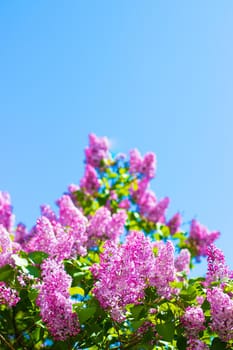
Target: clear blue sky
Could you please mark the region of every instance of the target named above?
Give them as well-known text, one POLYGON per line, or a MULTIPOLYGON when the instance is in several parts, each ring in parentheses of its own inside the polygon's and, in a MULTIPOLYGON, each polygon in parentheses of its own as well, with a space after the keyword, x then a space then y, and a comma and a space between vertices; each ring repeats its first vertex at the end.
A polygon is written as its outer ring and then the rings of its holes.
POLYGON ((91 1, 64 0, 18 1, 0 0, 0 158, 1 162, 0 189, 10 192, 17 220, 32 226, 39 214, 39 205, 43 203, 53 204, 71 182, 77 183, 83 173, 83 150, 87 143, 87 134, 93 132, 100 136, 106 135, 115 141, 115 151, 125 151, 137 146, 142 152, 155 151, 158 159, 158 175, 152 186, 159 197, 167 195, 171 197, 170 213, 181 211, 186 222, 195 217, 212 230, 217 229, 223 233, 217 245, 224 250, 228 262, 233 269, 232 241, 233 193, 233 116, 233 1, 167 1, 163 0, 91 1))

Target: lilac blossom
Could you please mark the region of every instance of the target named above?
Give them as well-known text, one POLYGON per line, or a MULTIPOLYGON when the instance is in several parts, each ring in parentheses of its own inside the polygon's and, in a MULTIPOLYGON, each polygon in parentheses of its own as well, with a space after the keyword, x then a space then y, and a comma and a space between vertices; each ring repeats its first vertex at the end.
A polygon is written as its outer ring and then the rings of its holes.
POLYGON ((42 265, 42 283, 39 287, 39 294, 37 300, 37 304, 40 308, 40 311, 43 322, 47 325, 48 329, 55 340, 64 340, 71 336, 75 336, 79 331, 79 325, 77 315, 72 310, 72 304, 69 293, 69 289, 71 286, 72 279, 65 271, 63 265, 52 259, 46 259, 42 265))
POLYGON ((7 287, 6 283, 1 281, 0 284, 0 305, 3 304, 5 304, 9 306, 10 307, 12 307, 16 305, 20 299, 20 298, 17 291, 9 287, 7 287))
POLYGON ((130 163, 129 172, 133 174, 135 174, 140 173, 142 161, 142 158, 140 152, 136 149, 134 149, 130 151, 130 163))
POLYGON ((202 308, 199 306, 188 306, 185 311, 184 315, 181 318, 181 322, 183 325, 185 329, 186 336, 188 337, 187 345, 188 345, 187 349, 191 350, 195 350, 199 349, 202 350, 208 349, 207 345, 205 343, 198 339, 199 337, 199 332, 204 330, 205 328, 204 324, 205 322, 205 317, 202 308))
POLYGON ((86 255, 87 232, 86 234, 87 219, 82 213, 74 204, 71 198, 67 195, 63 195, 57 202, 59 206, 59 222, 69 231, 69 235, 73 236, 74 241, 73 250, 74 254, 86 255))
POLYGON ((15 234, 14 241, 20 244, 23 244, 27 239, 29 234, 26 227, 23 223, 19 223, 19 225, 18 223, 15 230, 15 234))
POLYGON ((189 274, 190 270, 190 263, 191 255, 188 249, 182 249, 179 254, 176 258, 175 260, 175 264, 176 272, 183 272, 187 275, 189 274))
POLYGON ((207 299, 210 304, 211 320, 211 329, 219 335, 220 339, 226 342, 233 339, 233 301, 228 294, 224 293, 221 288, 217 287, 212 288, 214 289, 207 289, 207 299))
POLYGON ((101 161, 105 161, 104 160, 109 158, 109 151, 108 153, 109 147, 109 142, 107 138, 105 137, 99 138, 95 135, 90 133, 89 138, 89 146, 85 150, 86 159, 86 163, 96 168, 99 168, 101 164, 101 161))
POLYGON ((199 332, 205 329, 204 323, 205 321, 205 317, 202 308, 198 306, 188 306, 185 311, 184 315, 181 317, 181 321, 184 327, 189 338, 197 338, 199 332))
POLYGON ((157 200, 154 192, 150 190, 145 192, 144 192, 137 202, 139 206, 139 210, 142 215, 147 216, 154 207, 155 209, 156 203, 157 205, 157 200))
POLYGON ((187 346, 187 350, 209 350, 209 348, 207 344, 200 340, 195 338, 189 338, 187 342, 188 348, 187 346))
POLYGON ((120 210, 116 213, 111 216, 111 212, 105 207, 100 207, 96 212, 93 217, 91 217, 87 231, 89 241, 87 246, 91 246, 94 243, 96 239, 107 239, 118 240, 120 236, 124 231, 124 226, 126 221, 127 215, 124 210, 120 210))
POLYGON ((190 230, 190 235, 188 239, 188 242, 190 242, 192 247, 194 247, 197 257, 204 256, 206 256, 208 247, 219 237, 220 233, 217 231, 209 232, 207 228, 195 220, 192 220, 190 230))
POLYGON ((1 223, 0 226, 0 267, 1 267, 7 264, 11 263, 11 256, 13 251, 13 247, 9 232, 6 229, 1 223))
POLYGON ((29 241, 26 247, 26 248, 28 252, 35 251, 43 251, 49 254, 53 254, 57 241, 53 228, 52 224, 50 223, 49 219, 44 216, 43 216, 38 219, 36 224, 34 228, 33 236, 32 237, 29 241))
POLYGON ((147 218, 149 220, 155 223, 160 222, 164 222, 165 214, 165 212, 168 206, 170 201, 168 197, 163 198, 162 200, 158 201, 157 200, 155 193, 152 191, 147 189, 149 183, 147 178, 143 179, 138 182, 138 187, 135 191, 132 187, 131 192, 133 200, 137 203, 140 214, 147 218))
POLYGON ((114 240, 119 240, 119 238, 124 232, 124 227, 126 222, 127 216, 127 214, 125 210, 119 210, 118 212, 113 214, 111 220, 107 225, 106 230, 108 238, 114 240))
POLYGON ((14 223, 14 216, 12 213, 12 208, 11 204, 10 195, 6 192, 1 192, 0 190, 0 224, 3 225, 8 232, 12 232, 13 227, 14 223))
POLYGON ((41 206, 41 211, 43 216, 38 219, 36 224, 31 231, 30 238, 25 246, 26 251, 35 251, 37 250, 47 252, 51 257, 55 258, 59 261, 67 258, 74 257, 78 254, 81 255, 85 255, 86 253, 87 238, 86 227, 88 221, 78 208, 77 209, 68 195, 64 195, 58 202, 60 213, 59 217, 57 217, 50 207, 46 205, 41 206))
POLYGON ((25 246, 25 250, 29 252, 36 251, 43 251, 45 252, 58 261, 72 257, 73 252, 72 251, 74 243, 75 243, 73 235, 58 222, 53 221, 51 222, 48 217, 42 216, 37 221, 30 239, 25 246))
POLYGON ((143 159, 140 153, 137 149, 134 149, 130 151, 130 166, 129 170, 131 174, 133 174, 137 175, 137 174, 145 176, 145 178, 150 179, 154 178, 155 177, 156 165, 156 161, 155 154, 151 152, 147 153, 143 159))
POLYGON ((172 235, 179 231, 181 223, 182 218, 180 214, 181 213, 177 213, 167 222, 167 226, 169 227, 171 235, 172 235))
POLYGON ((209 285, 213 282, 222 282, 230 277, 230 272, 228 267, 225 262, 225 258, 223 253, 220 249, 216 248, 214 244, 212 244, 207 248, 207 253, 208 269, 206 277, 206 284, 209 285))
POLYGON ((149 212, 147 216, 147 218, 151 221, 155 223, 160 222, 164 222, 165 212, 168 206, 170 201, 168 197, 165 197, 156 204, 149 212))
POLYGON ((97 192, 100 187, 100 181, 98 178, 97 173, 94 167, 89 164, 87 164, 85 169, 85 173, 83 178, 81 179, 80 183, 80 187, 86 191, 87 193, 92 194, 96 192, 97 192))
POLYGON ((165 298, 170 299, 173 293, 176 293, 176 290, 170 286, 170 282, 176 281, 175 259, 174 258, 174 246, 169 240, 165 245, 162 241, 159 245, 159 248, 157 256, 155 261, 155 265, 153 275, 150 280, 150 284, 156 287, 157 291, 157 294, 165 298))
POLYGON ((40 210, 41 208, 41 216, 43 216, 47 218, 50 222, 53 227, 57 225, 58 219, 55 213, 49 205, 41 205, 40 210))
POLYGON ((141 169, 141 173, 146 177, 149 179, 151 179, 155 177, 156 169, 156 157, 154 153, 150 152, 148 152, 144 157, 143 161, 142 162, 141 169))
POLYGON ((96 281, 94 285, 93 293, 99 301, 102 307, 109 310, 113 319, 119 322, 125 319, 124 308, 127 304, 138 303, 144 298, 144 290, 154 265, 154 255, 153 255, 151 242, 140 232, 132 231, 127 237, 125 243, 119 246, 114 241, 107 241, 104 246, 104 251, 100 256, 100 264, 96 264, 91 267, 91 270, 96 281))
POLYGON ((128 210, 130 207, 130 203, 129 199, 126 198, 126 199, 121 200, 118 206, 119 206, 119 208, 128 210))

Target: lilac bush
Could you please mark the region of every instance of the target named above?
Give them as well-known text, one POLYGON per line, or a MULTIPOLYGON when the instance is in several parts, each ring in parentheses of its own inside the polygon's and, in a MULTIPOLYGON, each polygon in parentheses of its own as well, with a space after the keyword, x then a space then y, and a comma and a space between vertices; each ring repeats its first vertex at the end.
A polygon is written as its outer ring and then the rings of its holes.
POLYGON ((110 151, 108 139, 89 134, 89 144, 85 149, 85 162, 83 175, 78 184, 71 184, 68 189, 56 202, 58 210, 54 212, 48 204, 41 206, 41 214, 32 228, 28 229, 20 221, 16 225, 9 194, 5 192, 0 193, 0 349, 30 349, 133 349, 137 350, 160 349, 189 350, 208 349, 217 350, 233 348, 233 273, 226 264, 223 252, 214 244, 219 235, 219 231, 210 231, 196 220, 192 220, 189 230, 183 230, 181 213, 176 213, 170 218, 165 214, 171 200, 167 197, 158 198, 150 186, 156 172, 156 155, 150 152, 142 156, 137 149, 130 150, 129 156, 122 154, 113 156, 110 151), (200 260, 206 258, 208 265, 205 277, 190 278, 190 271, 200 260))

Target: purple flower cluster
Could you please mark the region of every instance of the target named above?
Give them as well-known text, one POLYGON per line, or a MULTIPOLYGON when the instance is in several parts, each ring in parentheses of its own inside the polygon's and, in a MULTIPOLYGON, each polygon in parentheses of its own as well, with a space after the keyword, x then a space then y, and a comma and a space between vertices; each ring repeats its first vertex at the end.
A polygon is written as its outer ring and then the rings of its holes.
POLYGON ((96 264, 91 267, 91 270, 96 281, 94 285, 93 293, 99 301, 102 307, 109 310, 113 319, 119 322, 125 319, 124 308, 127 304, 138 303, 144 298, 144 291, 153 268, 154 258, 150 241, 140 232, 132 231, 127 237, 126 242, 119 246, 112 241, 107 241, 104 246, 104 251, 100 257, 100 264, 96 264))
POLYGON ((112 317, 119 322, 124 319, 124 307, 128 304, 137 303, 143 300, 145 288, 150 285, 156 287, 157 294, 165 298, 169 299, 176 290, 170 286, 170 282, 176 281, 176 270, 174 264, 174 248, 171 242, 163 243, 159 244, 159 249, 157 257, 154 256, 152 243, 141 232, 133 231, 127 236, 125 244, 119 245, 111 241, 107 241, 104 246, 104 251, 100 257, 100 263, 92 266, 91 270, 96 281, 94 286, 93 293, 99 301, 102 307, 109 310, 112 317))
POLYGON ((230 277, 230 274, 229 269, 225 262, 225 258, 223 252, 219 249, 214 246, 216 245, 211 244, 209 248, 207 249, 207 253, 208 269, 206 277, 206 285, 210 285, 213 282, 223 282, 230 277))
POLYGON ((108 153, 109 147, 109 143, 107 138, 105 137, 99 138, 95 135, 90 133, 89 138, 89 145, 90 146, 85 149, 86 163, 94 167, 99 168, 101 164, 101 161, 105 161, 104 160, 109 158, 109 151, 108 153))
POLYGON ((148 179, 151 179, 155 177, 156 165, 156 161, 155 154, 151 152, 147 153, 142 159, 140 152, 136 149, 130 151, 130 166, 129 170, 131 174, 138 174, 144 176, 148 179))
POLYGON ((79 332, 79 324, 76 313, 72 312, 72 303, 70 299, 69 290, 72 281, 70 276, 66 273, 62 264, 52 259, 48 259, 43 262, 42 267, 42 283, 39 287, 39 294, 37 300, 37 304, 40 308, 40 311, 43 322, 45 322, 51 334, 55 340, 65 340, 67 337, 74 336, 79 332))
POLYGON ((88 221, 86 217, 82 213, 74 204, 69 195, 63 195, 58 202, 59 208, 59 221, 68 231, 68 235, 72 237, 73 244, 72 249, 73 253, 75 254, 86 255, 86 248, 85 248, 87 240, 86 226, 88 221))
POLYGON ((181 253, 176 257, 175 262, 176 273, 177 272, 183 272, 187 275, 189 274, 190 270, 190 265, 191 255, 188 249, 183 249, 179 252, 181 253))
POLYGON ((150 221, 155 222, 153 223, 162 222, 160 223, 165 222, 165 212, 169 204, 169 199, 170 198, 166 197, 159 201, 158 202, 154 192, 148 189, 148 187, 149 183, 147 178, 146 178, 139 181, 137 190, 131 190, 132 196, 138 206, 138 209, 141 215, 142 215, 150 221))
POLYGON ((87 229, 88 239, 88 246, 92 246, 97 239, 105 240, 106 239, 110 239, 114 241, 118 241, 120 236, 124 231, 124 227, 127 217, 125 210, 121 210, 111 216, 111 212, 105 207, 100 207, 96 212, 93 217, 90 218, 89 224, 87 229))
POLYGON ((11 204, 10 195, 6 192, 1 192, 0 190, 0 224, 3 225, 8 232, 12 232, 13 227, 14 223, 14 216, 12 213, 12 208, 11 204))
POLYGON ((205 317, 203 311, 201 307, 194 307, 188 306, 190 307, 187 307, 184 314, 181 318, 181 322, 185 328, 187 335, 191 338, 197 338, 199 332, 205 329, 204 323, 205 321, 205 317))
POLYGON ((226 342, 233 339, 233 301, 228 294, 224 293, 222 289, 218 287, 213 287, 215 288, 207 290, 207 299, 210 304, 211 308, 211 326, 212 330, 218 334, 221 340, 226 341, 226 342))
POLYGON ((38 220, 30 235, 30 238, 24 247, 26 251, 37 251, 35 250, 43 251, 54 257, 58 260, 62 260, 66 258, 74 257, 78 254, 82 255, 86 255, 87 235, 86 229, 88 220, 76 206, 75 206, 69 195, 64 195, 58 200, 59 210, 59 217, 57 218, 55 214, 49 206, 41 206, 42 215, 38 220))
POLYGON ((83 178, 80 181, 80 187, 86 192, 90 194, 97 192, 100 187, 100 181, 98 178, 97 173, 94 167, 89 164, 87 164, 85 169, 85 173, 83 178))
POLYGON ((155 262, 153 273, 152 278, 151 276, 150 284, 156 287, 158 295, 159 295, 165 298, 170 299, 173 293, 176 293, 176 290, 170 286, 170 282, 174 282, 176 279, 175 261, 174 254, 174 245, 169 241, 165 244, 161 242, 155 262))
POLYGON ((20 299, 20 296, 19 298, 18 293, 16 290, 12 289, 5 284, 5 282, 0 282, 0 305, 3 304, 5 304, 11 307, 16 305, 20 299))
POLYGON ((10 238, 9 232, 6 229, 1 223, 0 225, 0 267, 1 267, 7 264, 11 263, 11 255, 13 251, 12 242, 10 238))
POLYGON ((210 232, 209 232, 207 228, 195 220, 192 220, 190 230, 190 235, 188 239, 188 242, 190 242, 192 247, 195 249, 197 257, 204 256, 208 255, 207 254, 208 247, 219 237, 220 233, 216 231, 210 232))
POLYGON ((190 338, 189 340, 188 338, 187 346, 188 344, 187 350, 209 350, 209 346, 208 348, 207 344, 200 340, 192 338, 190 338))
POLYGON ((182 219, 180 213, 176 213, 167 223, 168 228, 169 227, 171 235, 172 235, 179 231, 182 219))
POLYGON ((204 324, 205 320, 205 317, 202 308, 198 306, 199 307, 193 306, 194 307, 188 306, 190 307, 187 307, 184 314, 181 318, 181 321, 185 329, 186 334, 188 338, 188 345, 187 349, 192 350, 196 350, 198 349, 203 350, 208 349, 207 345, 200 340, 198 340, 198 336, 199 332, 204 330, 205 328, 204 324))

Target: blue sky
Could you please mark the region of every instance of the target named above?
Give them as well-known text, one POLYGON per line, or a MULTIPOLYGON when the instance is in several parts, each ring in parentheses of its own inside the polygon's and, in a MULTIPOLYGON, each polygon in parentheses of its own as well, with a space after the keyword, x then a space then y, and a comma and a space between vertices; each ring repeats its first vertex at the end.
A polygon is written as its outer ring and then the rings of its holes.
POLYGON ((152 186, 159 197, 167 195, 171 198, 170 215, 178 210, 183 214, 185 223, 195 217, 212 230, 218 229, 223 233, 217 244, 225 253, 228 262, 233 269, 232 243, 233 191, 233 167, 232 163, 233 135, 233 51, 232 47, 233 33, 233 1, 227 1, 136 1, 83 1, 69 0, 13 1, 1 0, 0 5, 0 158, 1 162, 0 189, 10 192, 17 220, 32 226, 39 214, 39 205, 43 203, 53 204, 70 183, 77 183, 83 173, 83 150, 87 143, 87 133, 94 132, 100 136, 107 136, 114 141, 114 151, 126 152, 137 146, 142 152, 155 151, 158 159, 158 172, 152 186))

